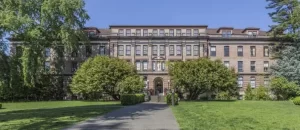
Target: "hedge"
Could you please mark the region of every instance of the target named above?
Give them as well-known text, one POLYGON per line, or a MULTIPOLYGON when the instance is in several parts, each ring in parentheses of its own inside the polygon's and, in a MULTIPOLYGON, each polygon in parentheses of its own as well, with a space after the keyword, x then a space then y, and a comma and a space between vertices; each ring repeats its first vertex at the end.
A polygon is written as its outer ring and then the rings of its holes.
POLYGON ((134 105, 139 103, 144 102, 145 95, 143 94, 124 94, 122 95, 121 96, 121 104, 124 105, 134 105))
POLYGON ((0 104, 0 110, 2 108, 2 104, 0 104))
POLYGON ((293 99, 293 103, 296 105, 300 105, 300 97, 297 97, 293 99))
MULTIPOLYGON (((168 105, 172 105, 172 95, 170 92, 168 95, 167 93, 166 100, 166 101, 168 105)), ((175 99, 174 97, 175 105, 178 105, 178 95, 176 92, 174 95, 175 99)))

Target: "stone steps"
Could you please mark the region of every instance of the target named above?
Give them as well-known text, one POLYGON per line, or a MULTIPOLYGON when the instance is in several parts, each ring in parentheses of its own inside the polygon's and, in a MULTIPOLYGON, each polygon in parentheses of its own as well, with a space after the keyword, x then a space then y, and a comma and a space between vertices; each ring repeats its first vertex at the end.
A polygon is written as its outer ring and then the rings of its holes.
POLYGON ((160 96, 154 95, 156 96, 151 96, 151 98, 150 102, 165 102, 165 96, 160 96))

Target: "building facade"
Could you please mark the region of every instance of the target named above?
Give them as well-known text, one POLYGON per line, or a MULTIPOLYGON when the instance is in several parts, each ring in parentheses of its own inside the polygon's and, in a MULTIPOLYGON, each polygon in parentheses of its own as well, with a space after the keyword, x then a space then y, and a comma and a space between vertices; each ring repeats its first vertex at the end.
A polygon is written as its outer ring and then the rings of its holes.
MULTIPOLYGON (((234 68, 239 75, 237 79, 240 95, 244 95, 244 91, 249 83, 253 88, 261 85, 268 86, 269 82, 269 66, 275 62, 270 59, 270 50, 275 41, 272 41, 265 31, 253 27, 242 29, 236 29, 232 27, 209 28, 205 25, 112 25, 107 29, 100 29, 93 27, 84 28, 90 37, 91 45, 81 45, 78 51, 70 52, 64 54, 65 60, 65 84, 67 85, 69 80, 78 67, 89 57, 97 55, 106 55, 123 59, 135 65, 138 72, 144 78, 146 87, 148 87, 152 95, 164 95, 170 87, 170 79, 168 72, 167 62, 180 61, 186 61, 196 59, 202 57, 210 57, 212 60, 219 59, 223 61, 225 66, 234 68)), ((11 48, 13 54, 16 50, 19 42, 12 41, 11 48)), ((51 57, 51 49, 47 49, 45 55, 51 57)), ((45 66, 50 66, 50 61, 45 63, 45 66)))

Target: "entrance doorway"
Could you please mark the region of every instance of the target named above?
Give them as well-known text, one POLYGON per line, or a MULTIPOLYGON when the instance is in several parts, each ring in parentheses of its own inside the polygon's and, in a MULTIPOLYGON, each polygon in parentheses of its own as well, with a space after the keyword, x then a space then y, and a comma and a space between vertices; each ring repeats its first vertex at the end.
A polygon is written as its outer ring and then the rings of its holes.
POLYGON ((163 95, 163 79, 160 77, 158 77, 154 79, 154 83, 155 95, 163 95))

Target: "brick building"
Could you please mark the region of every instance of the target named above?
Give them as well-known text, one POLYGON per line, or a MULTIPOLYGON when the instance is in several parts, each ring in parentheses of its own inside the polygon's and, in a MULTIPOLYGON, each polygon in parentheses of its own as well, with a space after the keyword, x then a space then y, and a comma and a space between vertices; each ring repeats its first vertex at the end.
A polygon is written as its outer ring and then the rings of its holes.
MULTIPOLYGON (((65 78, 65 85, 70 78, 82 62, 84 62, 88 57, 98 55, 108 55, 112 57, 118 57, 134 64, 140 75, 144 77, 146 87, 150 89, 154 90, 152 94, 164 95, 166 91, 170 86, 170 79, 166 65, 167 61, 185 61, 199 58, 200 57, 210 57, 212 60, 217 59, 221 59, 226 67, 234 67, 239 76, 237 80, 240 93, 240 95, 244 95, 244 90, 249 82, 253 88, 259 85, 269 86, 269 67, 274 61, 270 59, 270 48, 274 43, 264 30, 263 31, 258 28, 251 27, 243 29, 236 29, 232 27, 209 28, 205 25, 112 25, 107 29, 100 29, 93 27, 84 28, 89 35, 91 43, 89 46, 85 45, 80 46, 79 51, 70 52, 64 54, 65 60, 65 68, 64 72, 65 78)), ((20 41, 11 41, 11 52, 15 53, 20 41)), ((45 55, 51 58, 51 48, 45 50, 45 55)), ((46 67, 50 67, 50 60, 44 63, 46 67)))

